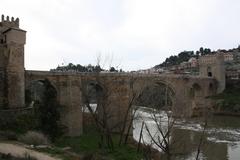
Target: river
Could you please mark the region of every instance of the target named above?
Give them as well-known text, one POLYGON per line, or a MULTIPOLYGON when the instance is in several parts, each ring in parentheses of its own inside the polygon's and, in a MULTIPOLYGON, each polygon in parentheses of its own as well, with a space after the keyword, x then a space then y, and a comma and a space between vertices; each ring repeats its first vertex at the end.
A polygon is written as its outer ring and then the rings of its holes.
MULTIPOLYGON (((204 134, 203 134, 204 122, 201 118, 189 119, 177 119, 175 120, 173 129, 171 131, 171 140, 175 139, 171 146, 171 150, 173 153, 172 160, 194 160, 196 156, 198 146, 200 141, 200 137, 203 135, 203 139, 199 159, 204 160, 240 160, 240 117, 220 116, 209 116, 207 119, 207 126, 204 134)), ((142 108, 136 112, 136 118, 133 124, 133 134, 134 138, 138 141, 143 120, 149 128, 152 135, 159 134, 155 123, 150 112, 142 108)), ((162 125, 166 128, 168 119, 166 112, 162 111, 157 114, 162 125)), ((144 126, 143 134, 143 138, 144 142, 149 144, 152 141, 144 126)))

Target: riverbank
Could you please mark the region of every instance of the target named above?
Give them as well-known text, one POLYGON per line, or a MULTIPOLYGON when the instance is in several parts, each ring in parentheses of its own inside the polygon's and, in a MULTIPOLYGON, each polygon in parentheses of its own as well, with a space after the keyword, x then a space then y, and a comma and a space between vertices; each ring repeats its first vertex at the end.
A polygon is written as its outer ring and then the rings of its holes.
POLYGON ((236 113, 223 111, 215 111, 213 114, 217 116, 229 116, 240 117, 240 113, 236 113))
POLYGON ((215 101, 215 105, 213 106, 214 112, 212 113, 220 115, 240 116, 240 82, 239 80, 237 81, 228 81, 226 85, 226 89, 221 93, 217 95, 212 96, 211 98, 215 101))
MULTIPOLYGON (((112 136, 113 139, 114 149, 110 150, 106 148, 100 148, 99 144, 100 140, 100 136, 95 130, 89 131, 89 129, 87 133, 86 131, 82 136, 76 137, 64 137, 57 139, 54 143, 50 145, 45 147, 35 146, 26 145, 17 141, 4 141, 0 142, 0 153, 3 155, 7 155, 13 157, 19 157, 20 160, 25 160, 26 155, 34 160, 73 160, 80 159, 78 160, 91 159, 115 160, 129 160, 127 159, 136 160, 143 159, 143 154, 140 152, 138 152, 135 143, 131 142, 125 145, 118 145, 119 139, 120 138, 117 134, 112 136)), ((7 159, 0 159, 3 160, 9 160, 7 159)))
POLYGON ((82 136, 76 137, 63 137, 57 140, 54 144, 56 147, 61 148, 68 148, 68 151, 81 155, 82 158, 99 159, 123 160, 127 160, 129 159, 134 160, 138 160, 143 158, 142 154, 137 152, 137 148, 136 147, 129 144, 123 145, 118 146, 119 138, 121 138, 117 135, 112 135, 114 148, 113 150, 109 150, 105 148, 101 148, 99 143, 100 141, 100 136, 93 127, 84 132, 82 136))
POLYGON ((92 126, 85 127, 84 131, 82 135, 78 137, 64 137, 58 138, 55 142, 51 144, 51 147, 43 148, 38 148, 37 151, 38 151, 49 154, 54 156, 59 155, 64 160, 77 160, 75 159, 83 160, 91 159, 114 160, 129 160, 127 159, 136 160, 143 159, 143 155, 142 152, 138 152, 135 143, 132 142, 132 140, 129 140, 127 144, 123 144, 119 145, 120 136, 117 134, 112 134, 111 137, 113 141, 113 148, 109 148, 101 143, 101 135, 97 132, 96 127, 93 126, 95 125, 90 125, 92 126))

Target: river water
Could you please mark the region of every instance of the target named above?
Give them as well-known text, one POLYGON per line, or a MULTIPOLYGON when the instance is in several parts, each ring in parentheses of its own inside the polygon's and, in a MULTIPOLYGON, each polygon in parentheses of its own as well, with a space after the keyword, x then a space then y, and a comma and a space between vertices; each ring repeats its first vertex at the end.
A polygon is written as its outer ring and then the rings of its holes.
MULTIPOLYGON (((173 154, 172 160, 194 160, 196 156, 198 146, 200 141, 200 137, 203 135, 203 139, 199 156, 201 160, 240 160, 240 117, 220 116, 209 116, 207 119, 207 126, 204 134, 203 134, 204 122, 202 119, 176 119, 173 126, 175 126, 171 130, 171 139, 172 141, 171 150, 173 154)), ((148 127, 152 135, 155 135, 155 137, 160 134, 157 129, 156 123, 152 118, 152 113, 143 108, 136 112, 136 118, 133 124, 133 137, 138 141, 143 120, 148 127)), ((168 118, 166 112, 162 111, 157 113, 157 116, 163 127, 167 128, 168 118)), ((151 143, 151 139, 145 127, 143 129, 143 141, 149 144, 151 143)), ((154 146, 155 148, 160 150, 158 147, 154 146)))

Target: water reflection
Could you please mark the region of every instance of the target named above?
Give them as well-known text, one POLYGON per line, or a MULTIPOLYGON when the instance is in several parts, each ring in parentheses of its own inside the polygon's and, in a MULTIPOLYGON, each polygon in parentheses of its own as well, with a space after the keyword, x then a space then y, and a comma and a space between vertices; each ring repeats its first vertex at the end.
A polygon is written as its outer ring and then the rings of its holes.
MULTIPOLYGON (((213 116, 208 118, 208 126, 205 134, 203 138, 203 144, 201 150, 200 159, 205 160, 240 160, 240 122, 238 117, 217 116, 213 116)), ((172 131, 171 138, 172 143, 171 148, 173 155, 172 160, 190 160, 195 159, 200 138, 203 128, 202 121, 199 119, 192 119, 190 120, 177 120, 175 125, 172 131)), ((135 119, 134 124, 133 136, 137 140, 139 139, 140 129, 143 120, 147 124, 149 128, 151 133, 155 134, 157 130, 154 122, 151 118, 151 114, 142 110, 141 110, 136 113, 142 118, 135 119)), ((151 143, 151 139, 145 129, 143 132, 143 138, 146 143, 151 143)), ((161 117, 163 125, 166 125, 166 113, 162 112, 157 116, 161 117)))

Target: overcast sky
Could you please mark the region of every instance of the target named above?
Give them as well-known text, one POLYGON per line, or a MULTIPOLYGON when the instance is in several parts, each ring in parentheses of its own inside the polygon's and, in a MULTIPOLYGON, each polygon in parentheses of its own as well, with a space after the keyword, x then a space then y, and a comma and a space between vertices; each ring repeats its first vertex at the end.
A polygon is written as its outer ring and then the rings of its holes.
POLYGON ((96 58, 100 53, 102 58, 101 62, 108 68, 109 65, 116 66, 125 70, 134 70, 148 68, 160 63, 167 57, 185 50, 198 50, 201 46, 213 49, 225 48, 227 49, 237 47, 240 42, 240 0, 0 0, 0 14, 3 14, 20 18, 20 27, 27 31, 27 43, 25 47, 25 65, 26 69, 42 70, 48 70, 62 64, 75 63, 85 65, 92 64, 96 64, 96 58))

